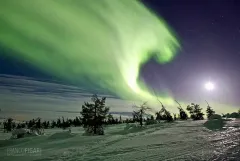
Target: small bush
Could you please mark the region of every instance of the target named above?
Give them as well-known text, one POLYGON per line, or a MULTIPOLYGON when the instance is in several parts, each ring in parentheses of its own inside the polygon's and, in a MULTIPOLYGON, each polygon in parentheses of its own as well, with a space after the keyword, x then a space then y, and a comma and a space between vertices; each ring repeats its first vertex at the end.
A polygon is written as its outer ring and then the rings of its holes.
POLYGON ((97 127, 95 133, 94 132, 94 127, 90 127, 90 126, 86 128, 85 129, 85 135, 94 135, 92 134, 100 135, 104 135, 104 130, 102 126, 97 127))
POLYGON ((222 116, 217 114, 214 114, 212 115, 208 118, 209 120, 220 119, 218 120, 222 119, 222 116))
POLYGON ((159 122, 156 120, 147 120, 145 123, 145 125, 149 125, 156 124, 159 122))
POLYGON ((205 127, 211 130, 221 130, 223 127, 225 123, 222 119, 217 119, 213 120, 209 120, 204 123, 204 127, 205 127))
POLYGON ((25 134, 23 133, 19 134, 17 134, 17 139, 22 138, 23 138, 25 134))

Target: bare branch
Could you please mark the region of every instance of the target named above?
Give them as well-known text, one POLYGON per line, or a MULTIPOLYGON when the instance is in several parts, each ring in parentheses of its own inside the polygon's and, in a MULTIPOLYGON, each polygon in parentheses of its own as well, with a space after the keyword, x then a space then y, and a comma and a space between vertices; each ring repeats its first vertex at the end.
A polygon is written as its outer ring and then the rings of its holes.
POLYGON ((180 103, 176 100, 174 101, 180 106, 178 107, 182 108, 180 103))
POLYGON ((138 107, 135 103, 135 101, 132 106, 134 108, 138 108, 138 107))
POLYGON ((143 103, 142 106, 146 106, 147 105, 147 101, 143 103))
POLYGON ((209 107, 209 103, 205 100, 208 105, 209 107))
POLYGON ((154 89, 153 89, 155 97, 156 97, 158 101, 161 105, 163 107, 164 107, 162 103, 157 96, 157 95, 154 89))

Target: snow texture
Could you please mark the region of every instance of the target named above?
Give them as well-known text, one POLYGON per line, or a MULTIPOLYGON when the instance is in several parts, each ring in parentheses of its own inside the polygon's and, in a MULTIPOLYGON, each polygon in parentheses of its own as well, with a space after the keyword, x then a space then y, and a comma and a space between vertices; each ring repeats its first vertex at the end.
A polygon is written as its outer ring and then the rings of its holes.
POLYGON ((219 161, 223 160, 226 161, 237 161, 240 157, 240 120, 234 120, 226 121, 223 128, 212 130, 204 126, 205 121, 179 121, 171 123, 161 123, 142 127, 142 128, 135 124, 131 124, 129 125, 123 124, 112 126, 106 126, 105 135, 101 136, 83 136, 84 130, 80 127, 72 128, 72 130, 52 129, 45 130, 45 135, 41 136, 28 137, 19 139, 9 139, 11 135, 10 133, 1 133, 0 148, 0 155, 1 161, 17 161, 21 160, 28 161, 108 161, 168 161, 172 160, 181 161, 200 161, 204 160, 219 161), (15 152, 9 155, 9 150, 14 148, 37 148, 40 155, 32 155, 25 153, 21 156, 16 156, 15 152))

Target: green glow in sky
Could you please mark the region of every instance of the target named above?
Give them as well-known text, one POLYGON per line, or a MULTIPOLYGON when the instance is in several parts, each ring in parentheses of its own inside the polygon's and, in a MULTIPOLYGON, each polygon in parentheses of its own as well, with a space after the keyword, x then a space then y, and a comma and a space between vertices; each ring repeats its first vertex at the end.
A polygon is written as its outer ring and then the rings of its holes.
MULTIPOLYGON (((136 0, 15 0, 2 0, 0 3, 0 24, 5 24, 0 26, 0 42, 5 47, 13 51, 11 56, 29 63, 35 67, 54 76, 91 88, 101 88, 112 92, 125 99, 133 99, 150 100, 155 98, 147 88, 143 82, 138 83, 139 72, 141 65, 145 63, 154 56, 159 63, 163 64, 171 61, 174 57, 179 47, 178 41, 162 19, 151 12, 140 2, 136 0)), ((170 104, 174 103, 173 99, 169 96, 160 98, 165 104, 170 104)))

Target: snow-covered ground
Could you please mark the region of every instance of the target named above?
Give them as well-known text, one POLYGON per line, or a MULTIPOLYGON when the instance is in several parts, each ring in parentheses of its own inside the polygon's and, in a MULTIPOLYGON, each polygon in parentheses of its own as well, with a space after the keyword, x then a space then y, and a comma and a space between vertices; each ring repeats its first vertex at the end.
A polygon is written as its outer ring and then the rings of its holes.
POLYGON ((1 133, 0 148, 0 161, 18 161, 22 160, 27 161, 96 161, 102 160, 111 161, 133 161, 142 160, 153 161, 174 160, 178 161, 181 160, 185 161, 212 160, 220 161, 221 160, 240 160, 240 128, 238 127, 240 123, 239 119, 227 122, 225 130, 218 130, 212 131, 203 126, 204 121, 182 121, 171 123, 161 123, 159 124, 146 126, 141 129, 133 126, 128 126, 125 124, 107 127, 104 136, 83 136, 83 129, 78 127, 72 129, 72 133, 58 129, 53 129, 45 130, 46 134, 47 135, 13 140, 8 140, 9 134, 1 133), (24 150, 19 152, 18 150, 24 150))

